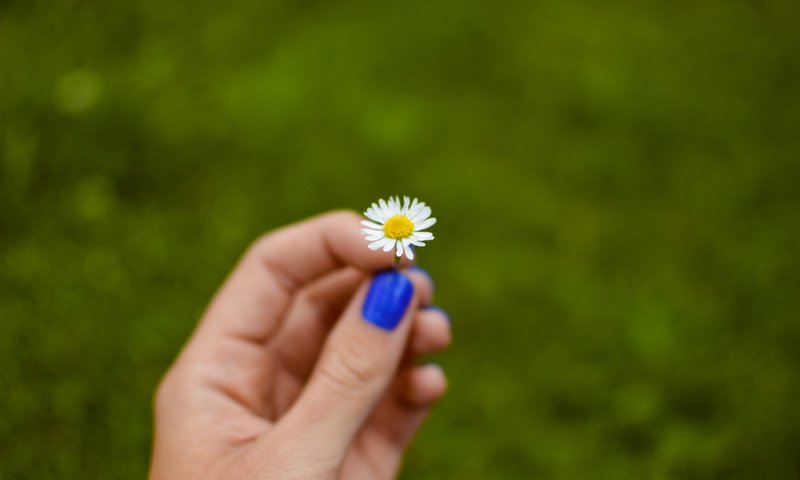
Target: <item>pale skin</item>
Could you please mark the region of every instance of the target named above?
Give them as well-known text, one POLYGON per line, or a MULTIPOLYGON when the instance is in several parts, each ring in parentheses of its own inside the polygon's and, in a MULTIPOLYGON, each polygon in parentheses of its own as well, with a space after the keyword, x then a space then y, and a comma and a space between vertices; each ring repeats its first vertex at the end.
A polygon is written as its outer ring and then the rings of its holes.
POLYGON ((392 331, 383 330, 361 319, 361 310, 372 273, 393 267, 393 254, 370 251, 360 233, 359 214, 338 210, 268 233, 251 246, 215 296, 193 334, 161 382, 155 398, 155 434, 150 479, 391 479, 397 475, 405 450, 433 406, 446 390, 446 379, 441 367, 417 364, 416 357, 441 350, 450 343, 450 324, 442 312, 429 308, 434 290, 429 276, 418 271, 402 269, 414 286, 414 296, 400 324, 392 331))

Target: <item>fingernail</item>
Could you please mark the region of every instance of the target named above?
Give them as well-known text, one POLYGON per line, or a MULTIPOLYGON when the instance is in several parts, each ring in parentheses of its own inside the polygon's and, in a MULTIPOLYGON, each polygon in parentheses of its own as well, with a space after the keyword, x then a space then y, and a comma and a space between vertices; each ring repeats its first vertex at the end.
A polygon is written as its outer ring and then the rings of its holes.
POLYGON ((399 323, 403 317, 413 296, 414 290, 412 282, 402 274, 394 270, 389 270, 376 274, 373 279, 362 309, 362 314, 365 320, 385 330, 393 330, 399 323))
POLYGON ((421 366, 426 369, 437 370, 441 372, 444 372, 444 368, 439 364, 434 362, 428 362, 421 366))
POLYGON ((443 309, 437 306, 431 306, 426 308, 427 309, 425 310, 438 312, 445 317, 449 324, 450 322, 451 324, 451 319, 448 313, 443 309))

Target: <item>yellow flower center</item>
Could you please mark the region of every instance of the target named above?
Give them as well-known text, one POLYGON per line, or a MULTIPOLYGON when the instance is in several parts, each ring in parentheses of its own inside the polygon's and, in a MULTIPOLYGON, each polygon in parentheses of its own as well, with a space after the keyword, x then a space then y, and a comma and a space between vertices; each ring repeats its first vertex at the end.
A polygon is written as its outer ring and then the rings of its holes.
POLYGON ((414 226, 410 219, 403 215, 395 215, 387 220, 384 226, 384 233, 388 238, 397 239, 403 239, 409 237, 413 232, 414 226))

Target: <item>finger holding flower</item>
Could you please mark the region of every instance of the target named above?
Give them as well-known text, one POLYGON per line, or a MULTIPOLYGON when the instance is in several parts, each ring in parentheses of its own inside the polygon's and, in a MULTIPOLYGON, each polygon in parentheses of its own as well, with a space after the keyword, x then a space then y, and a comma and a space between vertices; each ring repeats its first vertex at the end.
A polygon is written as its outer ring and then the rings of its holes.
POLYGON ((368 249, 359 236, 359 217, 351 212, 332 212, 270 233, 254 244, 217 294, 188 344, 163 380, 156 400, 156 431, 151 478, 394 478, 408 443, 447 386, 440 366, 413 364, 414 357, 443 349, 449 341, 449 323, 443 312, 429 308, 433 287, 429 277, 417 269, 400 269, 400 258, 414 259, 413 246, 422 246, 434 236, 423 230, 436 222, 425 203, 394 198, 377 202, 368 210, 363 233, 371 242, 368 249), (393 251, 391 258, 375 250, 393 251))

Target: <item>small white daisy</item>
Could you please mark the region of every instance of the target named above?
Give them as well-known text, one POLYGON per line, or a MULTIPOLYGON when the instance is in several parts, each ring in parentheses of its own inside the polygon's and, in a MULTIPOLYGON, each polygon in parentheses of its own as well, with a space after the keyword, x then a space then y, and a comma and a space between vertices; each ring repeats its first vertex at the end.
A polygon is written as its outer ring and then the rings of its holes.
POLYGON ((373 242, 367 246, 372 250, 382 249, 387 252, 395 249, 397 260, 405 253, 408 259, 413 260, 414 252, 410 245, 425 246, 424 242, 435 238, 430 232, 421 231, 437 223, 435 218, 430 218, 431 210, 424 202, 419 202, 416 198, 412 201, 405 195, 402 205, 398 197, 390 197, 388 202, 381 199, 363 213, 372 221, 366 220, 361 222, 366 228, 361 229, 367 241, 373 242))

